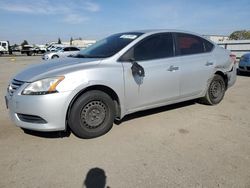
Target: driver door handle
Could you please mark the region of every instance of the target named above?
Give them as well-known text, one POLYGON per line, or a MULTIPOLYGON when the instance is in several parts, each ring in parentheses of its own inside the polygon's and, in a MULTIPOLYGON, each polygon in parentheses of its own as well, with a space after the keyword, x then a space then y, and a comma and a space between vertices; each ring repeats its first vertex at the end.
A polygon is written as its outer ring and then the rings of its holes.
POLYGON ((178 70, 179 70, 179 67, 178 67, 171 65, 167 70, 171 72, 178 70))

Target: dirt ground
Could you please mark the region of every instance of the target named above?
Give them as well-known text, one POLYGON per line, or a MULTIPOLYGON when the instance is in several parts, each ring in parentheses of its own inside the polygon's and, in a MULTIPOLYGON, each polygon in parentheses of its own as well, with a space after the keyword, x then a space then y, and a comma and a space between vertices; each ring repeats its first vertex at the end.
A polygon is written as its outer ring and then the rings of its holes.
POLYGON ((236 84, 228 90, 223 101, 219 105, 213 106, 202 105, 192 101, 129 115, 119 125, 115 124, 112 130, 107 134, 99 138, 88 140, 80 139, 72 134, 25 132, 21 129, 16 127, 9 119, 4 100, 8 81, 19 71, 30 64, 41 62, 41 56, 29 57, 24 56, 13 58, 0 56, 0 188, 22 187, 27 188, 44 187, 48 188, 67 187, 94 187, 94 183, 100 186, 105 185, 112 188, 127 187, 214 187, 235 187, 250 188, 250 76, 238 76, 236 84))

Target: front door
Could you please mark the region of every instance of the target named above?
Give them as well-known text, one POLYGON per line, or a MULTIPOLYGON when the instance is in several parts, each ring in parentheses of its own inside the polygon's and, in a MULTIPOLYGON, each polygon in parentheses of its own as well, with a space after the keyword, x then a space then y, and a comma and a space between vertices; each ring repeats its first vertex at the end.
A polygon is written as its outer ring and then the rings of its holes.
POLYGON ((180 76, 179 67, 179 62, 175 60, 174 54, 173 39, 171 33, 164 33, 150 36, 140 42, 129 50, 124 56, 130 59, 134 59, 138 64, 142 66, 145 72, 145 76, 140 76, 137 74, 133 74, 131 68, 132 64, 127 61, 123 61, 124 77, 125 91, 126 105, 127 103, 126 109, 130 112, 151 107, 158 106, 167 102, 167 101, 177 99, 179 96, 179 80, 180 76))

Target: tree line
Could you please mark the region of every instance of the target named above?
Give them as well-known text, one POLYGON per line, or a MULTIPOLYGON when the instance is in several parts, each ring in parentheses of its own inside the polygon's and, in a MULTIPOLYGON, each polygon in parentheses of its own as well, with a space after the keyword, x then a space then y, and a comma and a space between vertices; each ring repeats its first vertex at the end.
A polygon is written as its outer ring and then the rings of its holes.
POLYGON ((246 40, 248 39, 249 41, 250 37, 250 30, 239 30, 241 31, 236 31, 231 34, 230 33, 229 39, 232 40, 246 40))

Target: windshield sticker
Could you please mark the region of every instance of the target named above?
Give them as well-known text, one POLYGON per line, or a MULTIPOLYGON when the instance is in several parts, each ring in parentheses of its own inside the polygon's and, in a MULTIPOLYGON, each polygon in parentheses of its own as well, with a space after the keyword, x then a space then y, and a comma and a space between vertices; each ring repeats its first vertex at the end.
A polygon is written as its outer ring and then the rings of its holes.
POLYGON ((127 39, 133 39, 137 38, 137 35, 132 35, 127 34, 120 36, 120 38, 127 39))

